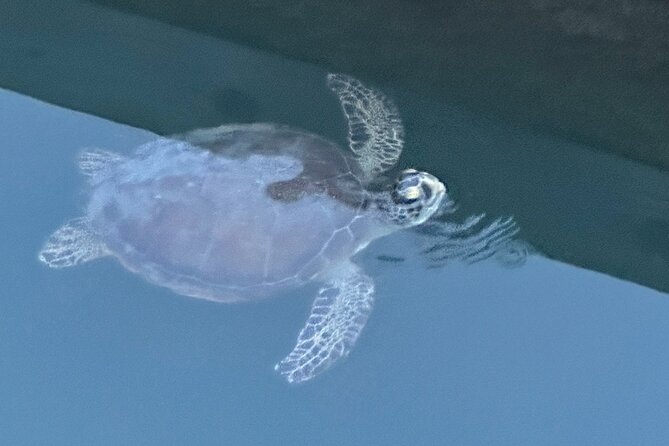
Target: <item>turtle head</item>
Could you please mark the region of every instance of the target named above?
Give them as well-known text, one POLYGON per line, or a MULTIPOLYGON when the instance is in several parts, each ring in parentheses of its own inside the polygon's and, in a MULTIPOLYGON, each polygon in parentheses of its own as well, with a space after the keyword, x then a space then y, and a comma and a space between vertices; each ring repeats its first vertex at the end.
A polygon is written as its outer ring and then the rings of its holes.
POLYGON ((438 210, 447 192, 444 184, 431 174, 413 169, 407 169, 400 173, 390 193, 391 202, 386 208, 389 213, 389 217, 394 224, 406 227, 418 225, 424 222, 438 210))

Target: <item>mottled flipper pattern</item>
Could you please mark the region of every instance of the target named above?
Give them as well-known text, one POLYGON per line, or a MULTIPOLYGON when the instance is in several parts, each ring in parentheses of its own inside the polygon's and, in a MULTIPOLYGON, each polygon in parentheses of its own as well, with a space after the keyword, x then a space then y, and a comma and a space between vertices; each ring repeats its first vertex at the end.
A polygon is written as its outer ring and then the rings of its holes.
POLYGON ((404 141, 404 129, 396 106, 380 92, 369 89, 357 80, 348 76, 337 74, 328 74, 327 83, 330 89, 338 95, 343 111, 348 118, 349 130, 349 143, 369 181, 395 165, 401 153, 404 141))
POLYGON ((340 358, 345 356, 350 352, 366 322, 372 309, 374 297, 374 283, 369 277, 361 273, 355 265, 349 264, 344 269, 342 273, 321 289, 313 304, 312 311, 298 337, 296 345, 291 353, 274 367, 292 384, 310 380, 330 367, 340 358))
POLYGON ((91 232, 85 218, 79 218, 72 220, 57 230, 51 235, 38 255, 39 260, 52 268, 61 268, 74 266, 109 254, 104 245, 99 242, 91 232))

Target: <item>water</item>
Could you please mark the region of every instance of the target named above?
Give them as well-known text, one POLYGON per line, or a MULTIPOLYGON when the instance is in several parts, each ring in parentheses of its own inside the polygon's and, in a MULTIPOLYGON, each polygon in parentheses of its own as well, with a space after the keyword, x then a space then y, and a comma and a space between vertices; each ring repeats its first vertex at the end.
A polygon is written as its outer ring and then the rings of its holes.
MULTIPOLYGON (((640 252, 618 246, 600 255, 602 221, 644 216, 641 222, 663 221, 665 174, 600 155, 559 140, 506 127, 433 100, 393 90, 407 125, 407 149, 400 164, 426 168, 446 180, 462 208, 455 218, 486 210, 492 216, 515 214, 525 236, 540 250, 521 267, 509 269, 492 260, 469 266, 453 262, 442 268, 428 268, 412 233, 378 241, 355 260, 376 280, 379 298, 371 318, 350 357, 313 382, 289 387, 271 368, 289 351, 307 316, 315 288, 309 287, 295 296, 247 305, 222 305, 181 297, 146 283, 108 259, 57 272, 38 264, 36 254, 46 237, 63 222, 80 214, 85 203, 84 182, 73 161, 83 147, 102 147, 123 153, 154 136, 148 132, 41 102, 7 90, 0 90, 0 134, 3 142, 0 169, 0 268, 3 281, 0 315, 0 444, 269 444, 442 444, 465 445, 663 444, 668 436, 669 396, 669 298, 662 292, 541 255, 555 241, 544 234, 555 233, 565 260, 596 263, 597 268, 638 280, 643 271, 618 267, 640 252), (628 178, 633 178, 636 187, 619 196, 622 203, 638 203, 630 209, 606 196, 628 178), (584 238, 589 240, 586 259, 577 255, 584 238), (591 175, 573 174, 575 166, 591 175), (393 263, 378 258, 401 258, 393 263)), ((324 69, 236 50, 235 74, 250 60, 273 69, 244 80, 235 106, 226 111, 228 118, 273 120, 303 127, 342 142, 346 128, 335 101, 323 84, 324 69), (267 79, 278 77, 273 94, 267 79)), ((665 238, 637 225, 655 251, 650 261, 661 272, 665 238)))

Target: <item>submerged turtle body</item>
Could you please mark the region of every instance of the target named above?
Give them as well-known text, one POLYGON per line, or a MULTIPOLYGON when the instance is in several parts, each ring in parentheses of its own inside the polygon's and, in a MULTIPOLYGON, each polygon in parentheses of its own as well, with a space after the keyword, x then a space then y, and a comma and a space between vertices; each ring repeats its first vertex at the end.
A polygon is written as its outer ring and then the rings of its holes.
MULTIPOLYGON (((371 311, 375 292, 374 282, 350 258, 374 239, 398 230, 422 224, 447 202, 446 187, 435 176, 411 169, 403 170, 392 184, 384 184, 380 175, 395 166, 403 147, 403 127, 396 107, 382 94, 344 75, 328 75, 328 86, 337 94, 349 123, 349 152, 313 134, 271 124, 229 125, 156 140, 140 147, 129 158, 101 150, 84 151, 78 164, 89 179, 92 194, 85 215, 67 223, 51 235, 38 256, 41 261, 53 268, 68 267, 106 256, 116 257, 127 269, 180 294, 224 302, 258 299, 314 281, 322 284, 293 350, 274 367, 290 382, 301 382, 315 377, 351 351, 371 311)), ((456 243, 444 245, 461 257, 472 251, 467 246, 490 248, 507 240, 516 232, 512 219, 498 220, 475 235, 467 233, 478 220, 474 219, 462 225, 442 224, 443 234, 460 234, 456 243)))
POLYGON ((371 198, 358 179, 361 175, 354 158, 335 145, 317 136, 276 125, 259 124, 221 127, 182 136, 186 142, 175 139, 162 139, 142 146, 134 157, 115 162, 98 171, 91 172, 93 188, 87 214, 90 227, 107 248, 128 269, 181 294, 221 301, 249 300, 267 296, 312 280, 390 229, 381 224, 367 204, 371 198))

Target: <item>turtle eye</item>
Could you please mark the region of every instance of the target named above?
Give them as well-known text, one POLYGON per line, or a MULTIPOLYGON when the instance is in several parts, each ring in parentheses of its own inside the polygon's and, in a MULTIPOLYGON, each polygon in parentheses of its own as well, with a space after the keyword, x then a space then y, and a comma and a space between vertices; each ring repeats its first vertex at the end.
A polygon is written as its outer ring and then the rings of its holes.
POLYGON ((414 170, 405 170, 399 177, 392 192, 392 198, 395 203, 400 204, 411 204, 417 201, 422 196, 420 185, 420 176, 418 172, 414 170))
POLYGON ((392 191, 391 196, 393 200, 396 204, 411 204, 417 201, 419 194, 416 187, 412 187, 404 189, 397 187, 392 191))
POLYGON ((402 191, 402 194, 406 199, 411 200, 415 200, 419 198, 421 194, 420 188, 416 186, 412 186, 407 188, 402 191))

